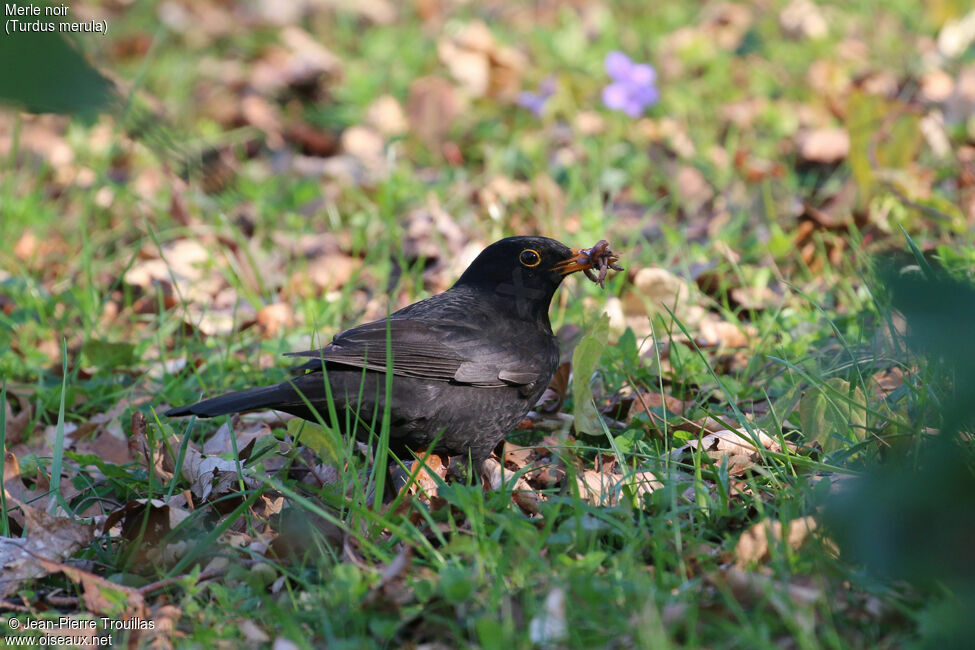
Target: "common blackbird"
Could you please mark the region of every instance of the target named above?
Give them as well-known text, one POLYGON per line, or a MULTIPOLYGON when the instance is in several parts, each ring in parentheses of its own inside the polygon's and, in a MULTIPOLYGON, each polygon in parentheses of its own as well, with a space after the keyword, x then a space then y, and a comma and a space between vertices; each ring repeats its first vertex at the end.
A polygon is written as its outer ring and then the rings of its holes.
POLYGON ((600 285, 609 267, 620 271, 615 256, 604 241, 589 249, 571 249, 551 238, 519 236, 502 239, 485 248, 450 289, 394 312, 389 317, 363 324, 339 334, 323 349, 289 354, 312 359, 295 369, 302 373, 283 383, 239 391, 170 410, 164 415, 209 417, 270 407, 316 422, 316 413, 329 422, 329 397, 333 402, 339 430, 367 441, 381 426, 386 393, 387 343, 393 355, 389 449, 400 456, 408 449, 418 452, 436 443, 432 452, 447 456, 468 455, 477 465, 488 456, 500 440, 519 423, 547 387, 559 363, 559 349, 547 315, 552 297, 565 275, 580 270, 600 285))

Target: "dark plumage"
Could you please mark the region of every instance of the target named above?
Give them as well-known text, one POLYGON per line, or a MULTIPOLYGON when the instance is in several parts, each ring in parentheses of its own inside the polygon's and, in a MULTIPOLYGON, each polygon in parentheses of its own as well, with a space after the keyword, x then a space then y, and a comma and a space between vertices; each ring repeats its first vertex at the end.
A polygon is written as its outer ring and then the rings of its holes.
POLYGON ((322 349, 292 354, 311 359, 297 369, 304 373, 280 384, 240 391, 170 410, 165 415, 209 417, 268 407, 311 420, 317 420, 309 402, 326 422, 329 418, 326 383, 335 407, 339 428, 366 441, 379 429, 384 408, 388 342, 392 353, 392 370, 390 449, 401 456, 408 448, 418 452, 437 440, 434 452, 444 455, 469 455, 476 463, 487 457, 500 440, 520 422, 548 385, 559 362, 558 346, 547 315, 552 297, 566 273, 605 266, 617 259, 605 246, 590 260, 590 249, 573 250, 552 239, 541 237, 510 237, 488 246, 449 290, 406 307, 383 319, 367 323, 336 335, 331 343, 322 349))

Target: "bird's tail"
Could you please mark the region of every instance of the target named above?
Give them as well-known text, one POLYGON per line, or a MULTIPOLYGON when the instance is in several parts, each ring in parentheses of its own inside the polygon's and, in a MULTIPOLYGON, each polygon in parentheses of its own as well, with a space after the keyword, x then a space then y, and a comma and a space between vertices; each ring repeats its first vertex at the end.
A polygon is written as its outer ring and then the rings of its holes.
POLYGON ((163 415, 170 417, 194 415, 202 418, 206 418, 233 413, 271 407, 281 404, 293 396, 294 391, 288 384, 260 387, 239 391, 204 400, 194 404, 171 409, 163 415))

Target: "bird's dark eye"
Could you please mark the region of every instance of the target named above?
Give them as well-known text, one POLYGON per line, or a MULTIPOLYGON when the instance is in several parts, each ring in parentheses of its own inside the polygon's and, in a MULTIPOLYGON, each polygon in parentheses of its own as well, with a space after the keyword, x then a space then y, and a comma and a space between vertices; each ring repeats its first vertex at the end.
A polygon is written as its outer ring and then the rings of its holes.
POLYGON ((525 249, 520 254, 519 259, 522 265, 531 268, 538 266, 541 262, 541 258, 537 251, 530 249, 525 249))

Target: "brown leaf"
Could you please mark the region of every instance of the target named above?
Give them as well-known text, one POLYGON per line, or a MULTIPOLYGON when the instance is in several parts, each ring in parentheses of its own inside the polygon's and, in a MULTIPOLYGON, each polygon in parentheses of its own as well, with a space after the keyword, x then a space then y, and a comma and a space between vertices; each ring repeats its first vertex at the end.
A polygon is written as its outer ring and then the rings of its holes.
POLYGON ((154 286, 171 287, 177 296, 186 300, 208 304, 218 291, 226 286, 226 281, 220 274, 207 268, 210 261, 214 259, 214 251, 199 241, 192 239, 181 239, 163 245, 161 251, 153 249, 143 249, 142 253, 146 258, 137 261, 124 275, 125 283, 147 291, 154 286))
POLYGON ((151 472, 162 482, 168 481, 172 478, 175 465, 171 456, 167 454, 160 440, 156 439, 154 445, 150 445, 147 434, 147 428, 148 424, 145 415, 138 410, 132 413, 131 426, 131 436, 129 440, 129 450, 131 455, 138 460, 140 465, 151 472))
POLYGON ((522 475, 516 480, 512 495, 513 502, 521 508, 523 512, 531 516, 540 516, 540 504, 545 498, 534 490, 522 475))
POLYGON ((472 21, 453 36, 442 38, 438 41, 438 53, 442 62, 446 65, 452 76, 474 97, 488 96, 505 100, 513 100, 520 89, 521 73, 525 65, 525 58, 517 51, 497 44, 488 26, 480 21, 472 21))
POLYGON ((728 322, 716 316, 709 315, 701 321, 697 328, 700 334, 699 346, 706 346, 718 345, 727 348, 744 348, 749 347, 750 342, 758 336, 758 329, 751 325, 740 325, 728 322))
MULTIPOLYGON (((21 471, 17 457, 12 451, 6 451, 4 458, 4 466, 3 483, 2 487, 5 493, 15 499, 22 502, 25 500, 25 488, 20 475, 21 471)), ((17 512, 20 517, 19 523, 23 523, 22 513, 17 512)))
POLYGON ((388 25, 393 23, 398 19, 397 3, 393 3, 388 0, 318 0, 321 5, 335 11, 351 12, 372 23, 380 25, 388 25))
POLYGON ((575 116, 573 122, 573 127, 576 132, 583 136, 593 136, 602 134, 605 130, 606 125, 603 115, 595 111, 579 111, 575 116))
MULTIPOLYGON (((727 462, 729 475, 739 475, 754 465, 760 456, 749 432, 744 427, 733 431, 723 428, 703 436, 700 440, 695 439, 689 440, 687 444, 671 452, 674 457, 680 457, 694 450, 701 449, 709 458, 718 463, 727 462)), ((781 452, 781 448, 777 440, 760 430, 755 429, 755 434, 758 438, 760 448, 776 452, 781 452)))
POLYGON ((675 180, 675 185, 679 196, 689 213, 696 213, 706 203, 714 197, 714 191, 704 175, 694 167, 687 165, 682 165, 678 168, 675 180))
POLYGON ((223 424, 203 443, 203 453, 207 455, 217 455, 240 453, 255 440, 264 436, 271 435, 271 427, 266 421, 256 420, 249 417, 239 417, 223 424), (237 440, 235 448, 232 436, 237 440), (233 430, 230 428, 233 423, 233 430))
POLYGON ((367 125, 373 128, 385 137, 393 137, 405 134, 409 127, 406 115, 402 106, 396 98, 387 94, 379 97, 370 104, 366 111, 365 120, 367 125))
POLYGON ((657 392, 647 391, 642 389, 633 396, 633 404, 630 414, 631 418, 638 413, 658 408, 664 405, 669 412, 681 415, 694 404, 693 402, 681 400, 675 397, 657 392))
POLYGON ((182 610, 176 606, 164 603, 153 606, 151 615, 154 625, 152 629, 143 631, 140 639, 146 648, 154 650, 173 650, 172 636, 178 637, 183 635, 177 628, 177 624, 182 614, 182 610))
POLYGON ((448 134, 454 119, 462 112, 462 104, 452 84, 440 77, 423 77, 412 81, 406 111, 410 127, 430 148, 438 150, 448 134))
POLYGON ((749 182, 754 183, 763 181, 769 178, 779 178, 785 175, 786 170, 784 165, 781 162, 758 157, 740 148, 736 153, 734 159, 734 165, 736 170, 749 182))
POLYGON ((904 385, 904 372, 902 368, 895 366, 872 375, 869 381, 869 385, 878 400, 884 400, 894 391, 904 385))
POLYGON ((341 60, 318 40, 299 27, 290 25, 281 30, 279 37, 282 45, 267 48, 261 59, 253 65, 250 78, 250 85, 263 95, 268 96, 276 95, 286 88, 290 88, 307 95, 316 95, 320 84, 329 77, 338 77, 341 73, 341 60))
POLYGON ((483 462, 481 468, 481 475, 484 486, 492 490, 497 490, 502 486, 503 474, 503 469, 501 464, 495 457, 490 457, 483 462))
POLYGON ((780 12, 779 23, 785 34, 797 39, 819 39, 825 37, 828 33, 828 23, 820 7, 811 0, 793 0, 780 12))
POLYGON ((935 68, 927 71, 921 76, 919 96, 921 100, 930 103, 940 103, 948 100, 953 95, 955 82, 953 77, 943 70, 935 68))
POLYGON ((846 130, 841 128, 823 128, 801 133, 797 138, 799 158, 807 162, 825 164, 831 164, 839 162, 846 158, 850 151, 850 137, 846 130))
POLYGON ((18 443, 24 438, 24 433, 31 419, 31 405, 29 400, 24 396, 14 393, 7 393, 18 402, 19 413, 15 416, 9 398, 6 404, 1 405, 5 410, 5 440, 8 447, 18 443))
POLYGON ((534 407, 534 410, 545 413, 553 413, 559 411, 568 394, 569 380, 571 372, 571 361, 566 361, 559 365, 551 380, 549 385, 534 407))
POLYGON ((90 439, 79 440, 74 449, 76 453, 84 455, 94 455, 110 464, 117 465, 125 465, 136 460, 136 457, 132 455, 128 442, 107 430, 101 429, 90 439))
POLYGON ((586 469, 577 475, 576 480, 580 496, 583 500, 594 505, 605 506, 615 505, 619 499, 619 477, 607 474, 591 469, 586 469))
POLYGON ((137 542, 139 546, 138 555, 145 560, 146 554, 155 551, 169 533, 190 515, 185 498, 181 495, 176 495, 168 501, 157 499, 139 499, 130 501, 120 508, 109 514, 103 525, 103 532, 110 533, 117 524, 121 524, 119 531, 121 538, 129 542, 137 542))
POLYGON ((95 538, 96 528, 95 524, 77 522, 69 518, 52 515, 20 501, 8 493, 8 504, 19 507, 23 513, 26 524, 26 538, 0 538, 0 594, 1 600, 16 591, 24 581, 43 576, 52 571, 43 562, 56 563, 65 559, 90 543, 95 538))
POLYGON ((817 523, 813 517, 808 516, 803 518, 793 520, 789 522, 787 535, 784 535, 784 527, 781 521, 765 519, 754 524, 745 531, 739 539, 734 552, 735 564, 738 568, 743 569, 752 564, 762 562, 769 558, 769 552, 770 546, 780 544, 783 540, 792 550, 797 550, 817 527, 817 523))
POLYGON ((640 471, 627 478, 627 481, 632 488, 635 488, 635 492, 638 497, 649 494, 664 487, 664 483, 658 478, 657 474, 651 471, 640 471))
MULTIPOLYGON (((194 444, 190 443, 186 447, 182 468, 182 475, 191 485, 190 489, 193 495, 201 501, 213 500, 238 490, 241 482, 245 488, 252 489, 259 487, 260 483, 257 479, 238 472, 239 467, 242 471, 243 461, 225 459, 218 456, 206 455, 197 450, 194 444)), ((173 440, 174 448, 179 448, 178 441, 173 440)))
POLYGON ((362 259, 339 252, 317 257, 308 262, 307 267, 297 271, 292 275, 282 292, 282 298, 287 299, 293 296, 304 298, 326 294, 339 289, 349 283, 355 274, 362 266, 362 259))
POLYGON ((627 315, 638 314, 644 315, 657 314, 668 316, 668 310, 672 311, 687 327, 694 329, 707 312, 698 304, 699 291, 691 282, 661 267, 643 267, 638 270, 633 279, 634 290, 625 292, 623 299, 624 310, 627 315))
POLYGON ((427 199, 425 205, 409 211, 405 216, 403 251, 404 257, 411 261, 426 259, 428 263, 449 260, 461 253, 467 237, 454 218, 443 208, 435 195, 431 194, 427 199))
POLYGON ((360 160, 365 167, 374 168, 385 167, 385 144, 382 135, 373 128, 365 126, 352 126, 343 131, 341 138, 342 150, 360 160))
POLYGON ((288 303, 281 302, 267 305, 260 309, 257 314, 256 323, 261 330, 264 338, 275 338, 284 330, 295 327, 295 319, 293 310, 288 303))
POLYGON ((824 598, 824 592, 820 588, 793 583, 782 583, 767 575, 746 572, 737 567, 730 567, 724 570, 704 576, 709 583, 723 589, 729 589, 739 603, 745 607, 770 606, 778 615, 793 621, 800 626, 808 633, 812 633, 816 623, 814 605, 824 598))
POLYGON ((436 454, 430 454, 423 463, 419 458, 411 464, 410 476, 413 480, 410 490, 411 493, 419 496, 428 502, 437 496, 439 485, 445 480, 447 468, 440 456, 436 454), (434 476, 439 477, 439 481, 434 476))
POLYGON ((309 156, 328 157, 338 153, 340 146, 340 139, 335 133, 317 128, 304 121, 291 123, 284 129, 284 138, 289 142, 295 144, 300 152, 309 156))
POLYGON ((266 643, 271 639, 268 635, 253 619, 247 618, 238 618, 233 623, 241 633, 247 642, 255 646, 266 643))
POLYGON ((514 472, 516 472, 524 468, 536 454, 535 448, 531 447, 524 447, 511 442, 505 441, 503 458, 504 458, 505 467, 514 472))
POLYGON ((75 567, 41 558, 38 563, 49 573, 60 572, 83 587, 83 600, 87 609, 98 614, 124 620, 134 618, 143 620, 146 616, 146 608, 142 594, 136 589, 115 583, 75 567))

